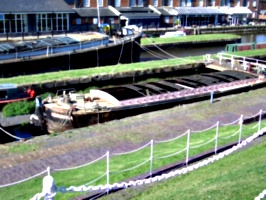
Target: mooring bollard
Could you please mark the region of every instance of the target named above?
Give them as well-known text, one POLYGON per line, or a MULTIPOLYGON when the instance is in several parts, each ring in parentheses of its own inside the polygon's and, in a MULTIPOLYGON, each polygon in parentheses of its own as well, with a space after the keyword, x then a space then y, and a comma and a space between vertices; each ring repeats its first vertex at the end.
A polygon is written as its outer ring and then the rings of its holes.
POLYGON ((48 167, 48 175, 43 178, 43 185, 42 192, 44 199, 45 200, 54 200, 54 196, 56 195, 55 188, 56 188, 55 186, 53 177, 50 174, 50 170, 48 167))

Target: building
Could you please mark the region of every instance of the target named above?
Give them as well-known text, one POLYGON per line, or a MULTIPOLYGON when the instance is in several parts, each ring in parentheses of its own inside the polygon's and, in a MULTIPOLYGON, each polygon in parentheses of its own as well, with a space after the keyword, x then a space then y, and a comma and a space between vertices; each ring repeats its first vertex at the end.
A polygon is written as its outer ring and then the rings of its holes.
POLYGON ((41 1, 37 0, 1 0, 0 15, 0 33, 22 33, 41 32, 62 31, 66 31, 70 29, 69 16, 75 12, 71 9, 67 3, 62 0, 45 0, 41 1))
POLYGON ((265 0, 41 0, 1 0, 0 15, 0 35, 11 34, 40 34, 50 32, 54 33, 58 32, 73 31, 78 31, 97 30, 103 24, 109 25, 110 28, 117 29, 122 26, 129 25, 134 25, 146 27, 162 27, 185 26, 199 26, 224 24, 233 25, 247 23, 249 18, 258 18, 261 8, 265 9, 265 0))

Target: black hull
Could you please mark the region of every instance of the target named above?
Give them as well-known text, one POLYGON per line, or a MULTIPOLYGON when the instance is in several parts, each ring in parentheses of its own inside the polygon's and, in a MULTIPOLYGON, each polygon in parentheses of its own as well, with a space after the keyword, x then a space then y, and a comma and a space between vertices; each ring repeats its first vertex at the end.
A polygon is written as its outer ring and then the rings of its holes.
POLYGON ((27 57, 20 59, 14 60, 2 61, 0 65, 1 67, 1 77, 10 77, 20 75, 24 75, 40 73, 57 71, 66 70, 87 68, 101 66, 111 65, 115 65, 119 63, 131 63, 138 62, 140 57, 140 43, 141 35, 130 38, 125 38, 117 43, 111 43, 105 46, 101 46, 85 50, 81 50, 69 53, 63 53, 46 56, 41 56, 29 58, 27 57))

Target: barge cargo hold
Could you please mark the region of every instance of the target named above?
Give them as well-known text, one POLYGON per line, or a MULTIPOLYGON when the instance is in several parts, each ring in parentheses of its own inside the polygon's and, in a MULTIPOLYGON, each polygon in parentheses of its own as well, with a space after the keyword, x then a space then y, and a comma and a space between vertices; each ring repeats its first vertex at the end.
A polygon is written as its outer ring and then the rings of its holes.
POLYGON ((236 71, 226 70, 228 71, 208 73, 199 75, 187 76, 140 84, 126 85, 103 89, 92 89, 89 93, 81 94, 76 93, 73 89, 68 92, 66 90, 60 95, 43 100, 41 107, 35 109, 41 111, 32 115, 30 121, 35 124, 47 129, 48 133, 54 133, 76 128, 84 127, 113 120, 148 112, 173 107, 182 104, 206 99, 210 99, 210 94, 214 93, 215 97, 248 90, 257 86, 260 86, 266 83, 265 77, 261 77, 242 71, 236 71))

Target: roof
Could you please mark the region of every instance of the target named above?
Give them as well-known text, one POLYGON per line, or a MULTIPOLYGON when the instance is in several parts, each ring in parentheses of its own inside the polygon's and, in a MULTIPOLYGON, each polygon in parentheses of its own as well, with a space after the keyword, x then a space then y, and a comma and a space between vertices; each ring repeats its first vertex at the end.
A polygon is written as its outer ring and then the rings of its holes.
POLYGON ((28 13, 47 12, 73 12, 72 10, 67 3, 63 0, 15 0, 1 0, 0 13, 28 13))
POLYGON ((177 10, 171 7, 159 7, 155 8, 163 15, 166 16, 174 16, 178 15, 178 14, 177 10))
POLYGON ((226 14, 232 15, 237 14, 252 14, 252 11, 250 10, 246 7, 220 7, 219 9, 221 10, 226 14))
POLYGON ((215 7, 175 7, 176 12, 177 10, 178 15, 208 15, 221 14, 219 15, 226 14, 223 11, 215 7))
POLYGON ((153 12, 153 10, 148 7, 117 7, 116 9, 119 11, 124 13, 125 12, 153 12))
MULTIPOLYGON (((85 8, 78 8, 72 9, 81 17, 93 17, 98 16, 98 9, 96 8, 91 8, 87 7, 85 8)), ((100 15, 101 16, 110 17, 114 17, 119 16, 119 14, 108 8, 101 8, 99 9, 100 15)))
POLYGON ((128 8, 116 8, 121 14, 122 16, 127 18, 130 19, 145 19, 160 18, 160 14, 155 12, 151 9, 148 7, 130 7, 132 8, 126 7, 128 8))

